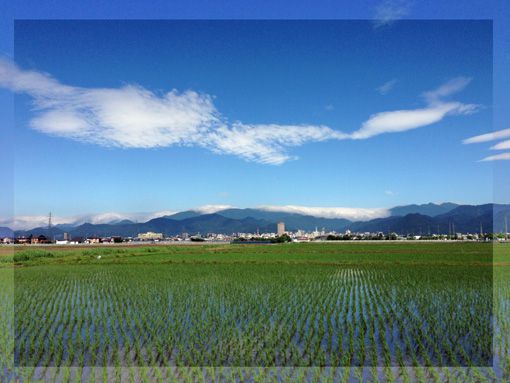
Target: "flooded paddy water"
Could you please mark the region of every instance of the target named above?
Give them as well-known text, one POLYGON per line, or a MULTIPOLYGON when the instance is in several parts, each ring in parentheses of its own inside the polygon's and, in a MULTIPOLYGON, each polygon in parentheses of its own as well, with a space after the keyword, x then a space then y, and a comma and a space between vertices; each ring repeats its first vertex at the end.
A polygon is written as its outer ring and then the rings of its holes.
POLYGON ((496 271, 494 285, 492 267, 455 264, 360 262, 321 260, 321 262, 298 260, 250 263, 231 258, 226 261, 193 263, 179 263, 43 264, 17 268, 14 273, 13 360, 17 369, 41 380, 63 380, 65 371, 69 379, 144 380, 142 373, 150 380, 169 381, 173 376, 179 381, 205 374, 211 382, 224 374, 240 381, 257 380, 257 376, 272 374, 277 378, 308 379, 404 381, 466 381, 498 381, 509 374, 508 312, 510 299, 508 285, 501 282, 509 273, 496 271))

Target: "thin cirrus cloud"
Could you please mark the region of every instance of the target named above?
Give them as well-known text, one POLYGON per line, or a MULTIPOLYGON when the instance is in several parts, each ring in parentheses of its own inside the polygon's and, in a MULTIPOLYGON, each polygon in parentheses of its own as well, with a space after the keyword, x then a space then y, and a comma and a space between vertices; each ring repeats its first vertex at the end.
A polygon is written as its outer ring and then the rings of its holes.
POLYGON ((510 160, 510 152, 508 153, 500 153, 502 154, 492 155, 484 158, 479 162, 497 161, 502 160, 510 160))
POLYGON ((231 127, 223 126, 220 127, 209 135, 209 141, 208 145, 212 151, 219 153, 224 153, 236 155, 248 161, 254 161, 266 164, 280 164, 297 157, 292 157, 286 154, 285 148, 291 146, 299 146, 309 142, 318 142, 333 139, 346 139, 348 135, 331 129, 325 126, 283 125, 270 124, 266 125, 249 125, 238 123, 234 123, 231 127))
POLYGON ((463 143, 466 144, 481 143, 493 141, 510 137, 510 129, 503 129, 505 130, 501 130, 476 136, 463 140, 463 143))
POLYGON ((490 148, 492 150, 510 150, 510 140, 505 140, 495 145, 490 148))
POLYGON ((366 139, 383 133, 400 132, 406 131, 433 124, 439 122, 448 115, 464 115, 474 113, 479 109, 479 105, 450 101, 445 101, 448 97, 463 90, 470 82, 471 78, 461 77, 457 77, 447 82, 436 89, 422 93, 422 96, 427 103, 427 107, 408 110, 401 110, 377 113, 373 115, 366 121, 362 125, 360 129, 350 134, 350 138, 355 139, 366 139))
POLYGON ((29 95, 32 99, 34 116, 30 121, 30 127, 45 134, 108 147, 131 148, 152 148, 178 146, 192 146, 204 148, 218 154, 234 155, 244 160, 264 164, 279 165, 298 157, 289 153, 289 149, 309 143, 330 140, 353 140, 366 139, 385 133, 403 132, 435 123, 450 115, 468 114, 477 111, 476 105, 444 100, 449 96, 462 90, 471 79, 460 77, 452 80, 436 89, 422 94, 427 104, 423 108, 382 112, 373 115, 356 130, 350 133, 343 132, 324 125, 302 124, 283 125, 279 124, 254 124, 239 122, 229 123, 214 106, 212 96, 190 90, 179 92, 175 90, 162 94, 157 94, 138 85, 127 85, 117 88, 92 88, 76 87, 63 84, 48 74, 32 70, 23 70, 11 61, 0 59, 0 86, 15 92, 29 95))
POLYGON ((410 13, 410 3, 405 0, 386 0, 381 3, 375 8, 374 19, 374 27, 377 28, 389 25, 396 21, 405 17, 410 13))
POLYGON ((397 81, 396 79, 392 79, 383 84, 377 88, 376 89, 381 95, 385 95, 389 93, 394 87, 396 85, 397 81))
MULTIPOLYGON (((462 142, 465 144, 471 144, 482 143, 500 140, 510 137, 510 129, 504 129, 497 131, 488 133, 472 137, 465 139, 462 142)), ((488 156, 480 160, 480 162, 485 162, 506 160, 510 160, 510 152, 488 156)), ((510 150, 510 140, 506 139, 490 147, 491 150, 510 150)))

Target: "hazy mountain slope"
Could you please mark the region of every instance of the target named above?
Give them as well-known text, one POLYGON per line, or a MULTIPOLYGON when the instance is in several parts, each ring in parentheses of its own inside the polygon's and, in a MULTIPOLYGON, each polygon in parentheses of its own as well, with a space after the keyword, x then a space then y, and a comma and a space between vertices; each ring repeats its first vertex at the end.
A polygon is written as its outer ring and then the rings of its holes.
POLYGON ((415 204, 399 206, 390 209, 390 211, 392 216, 405 216, 409 214, 417 214, 426 215, 432 217, 442 214, 444 214, 450 211, 459 206, 458 204, 452 203, 446 202, 448 203, 434 204, 436 203, 420 204, 421 205, 415 204))

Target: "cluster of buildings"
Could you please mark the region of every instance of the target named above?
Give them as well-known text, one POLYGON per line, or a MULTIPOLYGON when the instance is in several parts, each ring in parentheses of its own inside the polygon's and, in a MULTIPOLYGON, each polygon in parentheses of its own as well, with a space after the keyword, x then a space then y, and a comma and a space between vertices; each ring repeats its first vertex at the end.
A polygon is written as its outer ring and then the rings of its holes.
POLYGON ((191 235, 187 233, 171 236, 166 236, 162 233, 152 232, 140 233, 134 237, 109 236, 105 237, 92 236, 71 238, 68 233, 64 233, 63 239, 54 240, 42 235, 34 235, 11 238, 6 237, 0 240, 4 244, 55 244, 59 245, 112 243, 175 242, 185 241, 196 242, 243 242, 262 241, 273 242, 284 235, 288 241, 297 242, 324 241, 352 241, 375 240, 448 240, 479 241, 489 241, 493 240, 508 241, 509 234, 495 235, 491 233, 457 233, 448 235, 440 234, 418 235, 402 235, 395 233, 371 232, 352 232, 348 230, 342 233, 317 229, 310 231, 298 230, 294 232, 287 231, 284 222, 278 222, 276 226, 276 232, 264 233, 236 233, 230 234, 212 233, 191 235))
POLYGON ((71 238, 68 232, 63 234, 63 239, 56 239, 43 235, 34 235, 11 237, 5 237, 0 239, 0 243, 5 244, 21 244, 26 245, 33 244, 31 245, 50 244, 62 245, 73 244, 87 244, 110 243, 119 243, 124 242, 124 238, 120 236, 98 237, 99 236, 79 237, 79 236, 71 238))

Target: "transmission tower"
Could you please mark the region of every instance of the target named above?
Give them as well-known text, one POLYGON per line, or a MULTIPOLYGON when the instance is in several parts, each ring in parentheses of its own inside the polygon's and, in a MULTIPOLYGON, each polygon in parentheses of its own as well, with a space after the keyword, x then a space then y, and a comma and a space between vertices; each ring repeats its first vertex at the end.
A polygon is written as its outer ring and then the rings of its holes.
POLYGON ((48 238, 51 242, 53 240, 52 235, 52 214, 53 213, 49 212, 48 223, 48 238))

